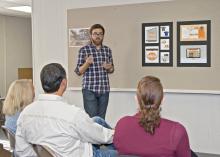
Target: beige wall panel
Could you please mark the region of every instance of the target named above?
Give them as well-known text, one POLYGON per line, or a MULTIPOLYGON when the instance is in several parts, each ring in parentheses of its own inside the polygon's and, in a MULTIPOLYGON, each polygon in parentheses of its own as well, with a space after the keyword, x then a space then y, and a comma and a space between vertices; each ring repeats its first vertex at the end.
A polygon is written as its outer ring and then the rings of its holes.
MULTIPOLYGON (((175 1, 156 3, 150 3, 131 5, 127 5, 79 9, 70 9, 67 13, 67 24, 68 28, 83 28, 88 27, 95 23, 101 23, 106 29, 104 44, 112 48, 115 67, 115 73, 110 76, 111 88, 136 88, 137 82, 140 78, 146 75, 154 75, 160 77, 166 89, 177 89, 200 90, 220 90, 220 82, 219 84, 220 76, 220 43, 219 45, 220 37, 220 28, 219 30, 220 23, 219 19, 220 13, 219 4, 220 6, 220 0, 214 0, 210 1, 204 0, 196 0, 192 1, 188 0, 179 0, 175 1), (197 20, 211 20, 211 67, 177 67, 176 64, 177 49, 176 42, 176 21, 195 21, 197 20), (144 23, 150 23, 153 22, 173 22, 173 47, 174 67, 142 67, 141 55, 142 57, 141 24, 144 23)), ((76 76, 74 72, 79 48, 68 47, 69 86, 74 87, 81 87, 81 77, 76 76)))

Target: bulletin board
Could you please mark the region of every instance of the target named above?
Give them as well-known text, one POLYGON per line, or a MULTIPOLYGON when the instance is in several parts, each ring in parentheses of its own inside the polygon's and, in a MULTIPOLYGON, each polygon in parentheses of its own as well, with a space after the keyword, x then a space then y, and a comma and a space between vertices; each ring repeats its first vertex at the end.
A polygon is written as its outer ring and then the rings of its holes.
MULTIPOLYGON (((147 75, 152 75, 160 78, 163 84, 165 89, 175 89, 198 90, 220 90, 220 52, 220 35, 219 37, 220 31, 219 27, 220 25, 219 17, 220 11, 218 7, 220 1, 216 0, 211 1, 201 0, 196 0, 189 3, 182 1, 174 1, 129 5, 87 8, 75 9, 71 9, 67 10, 67 34, 69 39, 69 29, 80 28, 87 28, 96 23, 102 24, 106 30, 103 44, 109 46, 112 50, 115 68, 115 72, 109 75, 111 88, 120 88, 124 89, 131 88, 136 88, 138 81, 143 77, 147 75), (209 67, 182 67, 177 66, 177 21, 195 21, 197 20, 211 20, 212 24, 210 46, 212 55, 211 56, 211 63, 209 67), (142 23, 159 23, 161 22, 172 22, 173 26, 173 46, 172 50, 173 64, 172 66, 142 66, 142 23), (200 9, 194 11, 195 7, 200 9), (206 6, 202 4, 206 2, 206 6)), ((82 76, 77 76, 74 71, 77 63, 78 53, 80 47, 69 46, 67 42, 68 50, 68 77, 70 87, 81 87, 82 76)))

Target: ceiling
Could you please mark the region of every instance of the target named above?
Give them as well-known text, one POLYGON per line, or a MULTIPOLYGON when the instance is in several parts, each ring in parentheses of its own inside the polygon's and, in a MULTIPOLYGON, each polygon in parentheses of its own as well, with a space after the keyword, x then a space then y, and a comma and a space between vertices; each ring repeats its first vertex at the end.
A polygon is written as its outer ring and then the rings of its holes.
POLYGON ((0 14, 12 16, 18 16, 27 17, 31 17, 31 14, 30 13, 26 13, 18 11, 14 11, 6 8, 9 7, 24 6, 31 6, 31 4, 32 0, 0 0, 0 14))
MULTIPOLYGON (((74 4, 68 6, 75 6, 75 8, 82 8, 98 6, 106 6, 113 5, 126 4, 143 3, 161 2, 164 1, 173 1, 171 0, 122 0, 110 0, 106 1, 100 0, 92 0, 94 1, 88 0, 66 0, 65 3, 68 4, 74 4)), ((31 17, 31 14, 17 11, 12 11, 14 10, 7 9, 7 7, 26 6, 31 6, 32 2, 32 0, 0 0, 0 14, 12 16, 18 16, 27 17, 31 17)))

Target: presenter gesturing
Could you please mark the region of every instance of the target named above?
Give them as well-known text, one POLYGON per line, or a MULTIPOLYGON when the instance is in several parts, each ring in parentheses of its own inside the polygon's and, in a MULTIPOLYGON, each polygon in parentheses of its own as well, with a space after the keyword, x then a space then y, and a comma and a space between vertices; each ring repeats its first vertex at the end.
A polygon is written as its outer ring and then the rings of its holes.
POLYGON ((75 71, 77 75, 83 75, 82 84, 82 89, 84 105, 84 110, 88 113, 90 117, 99 116, 105 119, 106 112, 108 104, 110 88, 109 79, 108 74, 114 72, 114 66, 113 61, 112 52, 110 48, 102 44, 104 38, 105 30, 103 26, 99 24, 94 24, 90 29, 90 37, 91 43, 81 48, 79 51, 78 59, 75 71))

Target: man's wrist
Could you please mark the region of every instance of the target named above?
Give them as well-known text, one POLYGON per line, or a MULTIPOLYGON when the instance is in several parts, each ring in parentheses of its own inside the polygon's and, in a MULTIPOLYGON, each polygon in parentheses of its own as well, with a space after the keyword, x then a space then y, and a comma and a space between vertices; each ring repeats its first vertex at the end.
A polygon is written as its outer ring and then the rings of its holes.
POLYGON ((91 63, 87 62, 85 62, 86 66, 90 66, 91 63))

